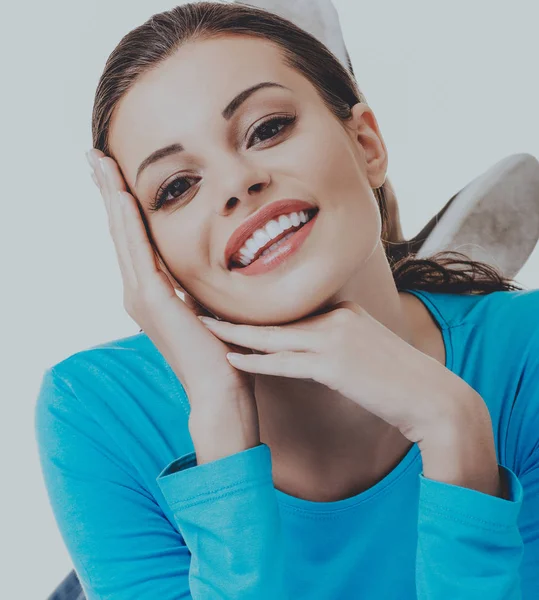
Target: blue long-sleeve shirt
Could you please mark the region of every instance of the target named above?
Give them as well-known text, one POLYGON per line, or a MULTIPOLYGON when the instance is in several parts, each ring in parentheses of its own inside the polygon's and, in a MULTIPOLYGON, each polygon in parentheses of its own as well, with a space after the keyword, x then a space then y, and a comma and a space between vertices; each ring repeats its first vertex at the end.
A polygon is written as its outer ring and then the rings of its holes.
POLYGON ((478 391, 490 410, 498 462, 510 488, 508 500, 423 477, 420 450, 415 443, 396 467, 374 486, 352 497, 332 502, 316 502, 292 496, 273 487, 271 449, 266 443, 198 466, 188 428, 189 400, 180 381, 144 332, 75 353, 45 371, 35 410, 35 428, 43 474, 55 519, 88 599, 301 600, 395 599, 444 600, 452 599, 527 600, 539 598, 539 290, 497 292, 487 295, 454 295, 410 290, 426 304, 443 334, 447 367, 478 391))

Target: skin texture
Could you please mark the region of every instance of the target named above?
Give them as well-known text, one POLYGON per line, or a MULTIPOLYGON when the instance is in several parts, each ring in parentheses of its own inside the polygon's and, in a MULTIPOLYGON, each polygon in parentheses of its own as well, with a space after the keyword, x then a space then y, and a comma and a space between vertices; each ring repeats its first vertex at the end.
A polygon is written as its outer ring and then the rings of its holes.
MULTIPOLYGON (((268 41, 240 36, 226 37, 188 43, 153 71, 142 76, 121 100, 113 115, 110 134, 111 156, 115 159, 130 190, 140 204, 154 242, 171 277, 178 282, 177 289, 196 300, 210 313, 230 322, 261 325, 290 323, 348 299, 359 304, 374 318, 415 347, 444 364, 445 354, 441 334, 423 304, 412 295, 397 292, 380 240, 381 220, 372 188, 379 187, 386 178, 388 154, 374 114, 365 103, 353 106, 353 119, 344 125, 328 110, 308 80, 284 64, 279 49, 268 41), (222 253, 231 234, 249 216, 264 205, 283 198, 301 198, 320 208, 317 224, 299 252, 280 267, 262 276, 248 277, 228 270, 222 253), (179 199, 153 213, 148 209, 159 187, 181 172, 192 187, 179 199), (248 146, 248 139, 265 117, 296 114, 296 121, 272 138, 248 146), (268 87, 253 94, 227 122, 220 113, 237 93, 261 81, 276 81, 292 91, 268 87), (152 151, 177 141, 186 149, 146 168, 135 185, 137 167, 152 151)), ((271 446, 276 487, 299 497, 321 501, 337 500, 370 487, 397 464, 411 444, 396 428, 318 382, 258 374, 255 389, 261 440, 271 446)))
POLYGON ((389 230, 387 234, 388 239, 393 242, 399 242, 405 240, 401 225, 399 207, 395 191, 388 177, 386 180, 386 198, 389 217, 388 221, 389 225, 389 230))

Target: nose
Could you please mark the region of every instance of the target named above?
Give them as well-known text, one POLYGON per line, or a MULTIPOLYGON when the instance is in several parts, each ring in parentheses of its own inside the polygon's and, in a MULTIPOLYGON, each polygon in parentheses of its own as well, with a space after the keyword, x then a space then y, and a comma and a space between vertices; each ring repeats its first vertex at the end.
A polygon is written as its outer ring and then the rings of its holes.
POLYGON ((216 210, 222 215, 228 214, 235 209, 237 204, 250 201, 252 196, 257 196, 271 184, 271 177, 269 172, 254 160, 250 158, 236 156, 225 163, 223 161, 220 166, 220 175, 217 186, 218 192, 216 196, 216 210))

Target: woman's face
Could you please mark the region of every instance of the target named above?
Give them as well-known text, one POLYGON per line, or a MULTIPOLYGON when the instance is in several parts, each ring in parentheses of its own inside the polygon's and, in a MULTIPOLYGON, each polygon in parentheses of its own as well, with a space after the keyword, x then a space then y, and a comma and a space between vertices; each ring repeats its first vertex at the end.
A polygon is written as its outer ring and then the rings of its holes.
POLYGON ((284 64, 279 48, 266 40, 242 36, 228 36, 217 39, 189 42, 154 70, 142 76, 117 105, 110 128, 110 153, 117 161, 130 190, 142 207, 153 241, 169 271, 184 291, 214 314, 229 321, 256 324, 284 323, 310 315, 335 297, 368 260, 380 242, 381 219, 372 188, 383 184, 387 166, 386 149, 371 109, 359 102, 353 109, 353 120, 344 125, 325 105, 310 82, 299 73, 284 64), (260 274, 246 275, 241 268, 230 270, 224 254, 230 237, 250 217, 269 204, 285 199, 301 199, 319 211, 311 230, 301 246, 276 267, 260 274), (148 156, 172 144, 179 147, 140 168, 148 156), (263 81, 281 85, 265 86, 230 105, 240 93, 263 81), (161 207, 154 203, 164 190, 161 207), (278 119, 262 127, 267 119, 278 119))

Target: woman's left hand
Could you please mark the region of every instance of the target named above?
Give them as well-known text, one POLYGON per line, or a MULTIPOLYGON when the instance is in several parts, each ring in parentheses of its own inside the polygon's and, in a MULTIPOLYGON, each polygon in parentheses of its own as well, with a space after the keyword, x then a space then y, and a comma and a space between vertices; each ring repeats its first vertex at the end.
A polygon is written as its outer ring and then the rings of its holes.
POLYGON ((359 304, 343 300, 328 311, 282 326, 258 326, 201 319, 212 333, 222 340, 261 352, 262 354, 235 355, 229 359, 233 366, 246 372, 302 379, 314 380, 341 394, 397 428, 408 440, 420 444, 426 435, 431 438, 448 426, 458 423, 470 409, 470 402, 483 402, 482 398, 467 383, 436 360, 415 348, 371 316, 359 304))

